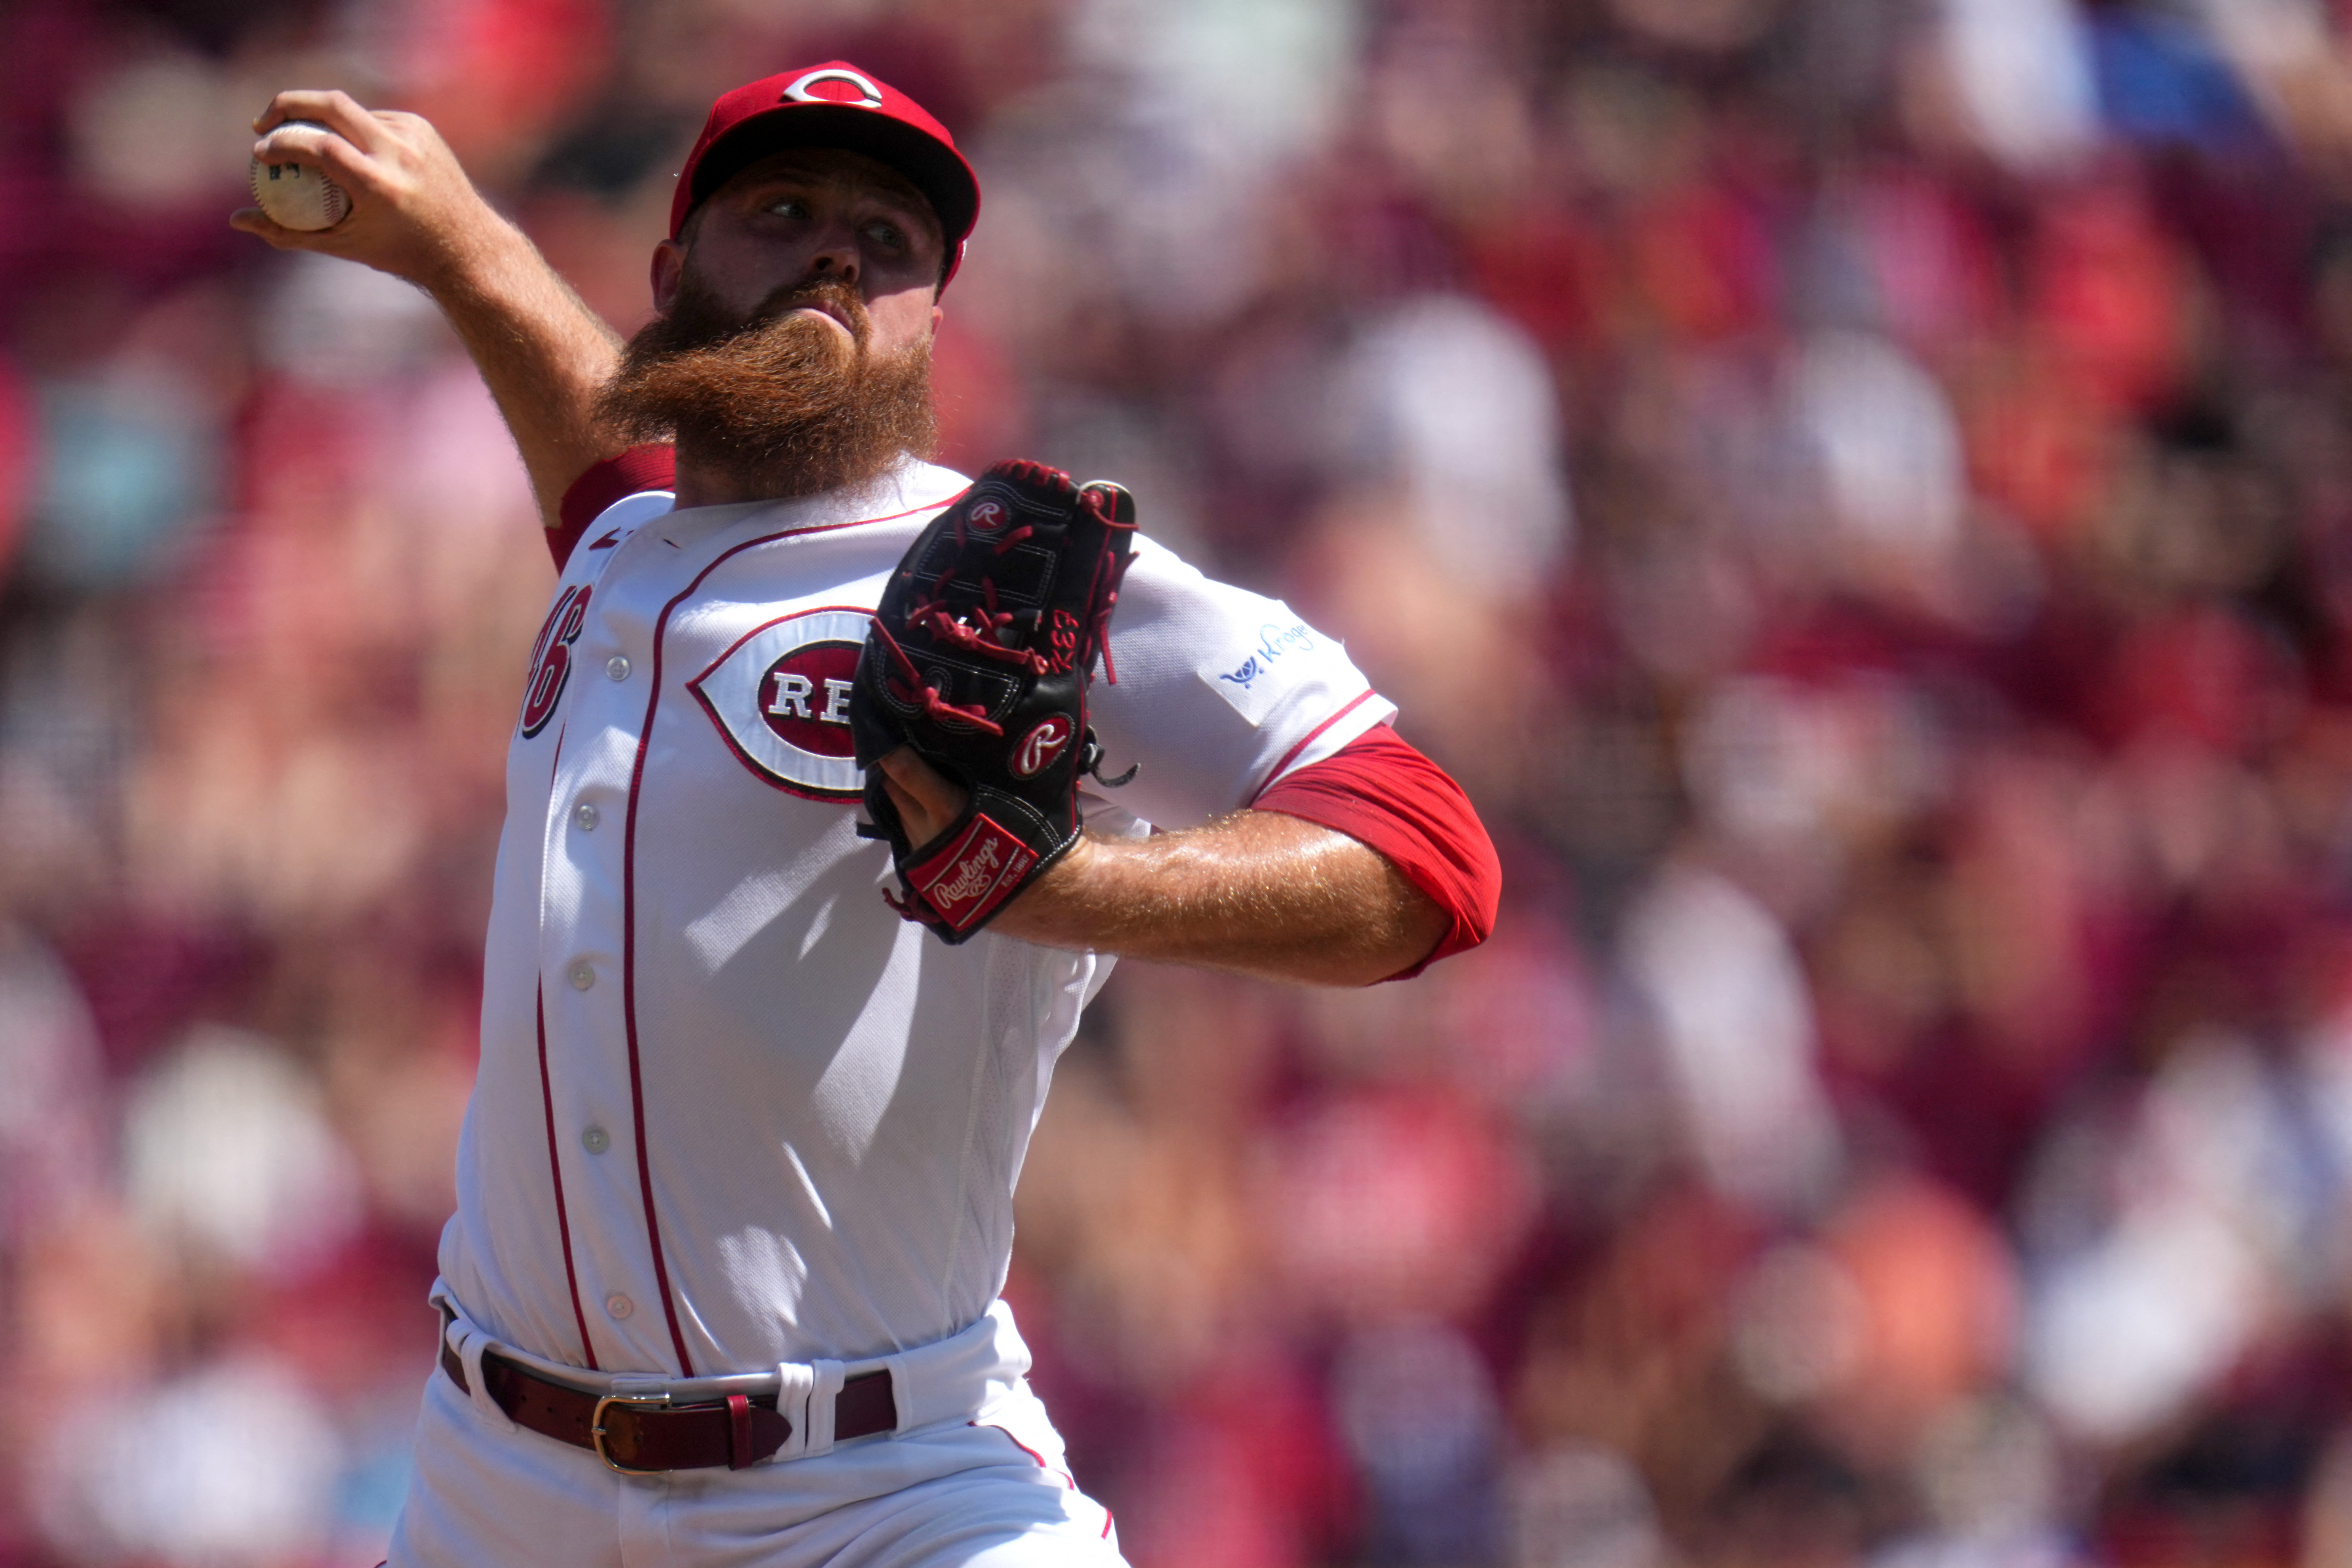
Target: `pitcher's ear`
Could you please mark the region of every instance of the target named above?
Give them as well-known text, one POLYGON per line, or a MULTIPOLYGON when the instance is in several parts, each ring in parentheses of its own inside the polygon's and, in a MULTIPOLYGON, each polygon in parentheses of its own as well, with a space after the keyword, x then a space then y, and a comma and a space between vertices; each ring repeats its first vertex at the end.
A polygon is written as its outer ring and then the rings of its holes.
POLYGON ((650 280, 653 301, 656 310, 667 312, 675 300, 688 253, 686 247, 677 241, 665 238, 656 246, 651 260, 650 280))

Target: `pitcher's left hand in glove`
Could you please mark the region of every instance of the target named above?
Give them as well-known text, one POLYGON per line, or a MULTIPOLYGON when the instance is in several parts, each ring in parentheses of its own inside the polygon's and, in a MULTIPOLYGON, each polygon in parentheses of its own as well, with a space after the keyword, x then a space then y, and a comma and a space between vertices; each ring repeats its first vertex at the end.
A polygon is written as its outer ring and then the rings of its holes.
POLYGON ((1083 826, 1076 798, 1079 777, 1096 770, 1100 751, 1087 721, 1086 695, 1099 655, 1112 681, 1107 632, 1136 531, 1132 498, 1114 483, 1075 484, 1066 474, 1035 463, 997 463, 918 536, 881 595, 855 678, 849 712, 871 825, 859 832, 890 840, 904 900, 889 899, 904 918, 920 921, 950 944, 966 941, 1071 848, 1083 826), (970 796, 961 815, 941 832, 916 845, 885 784, 879 760, 905 745, 970 796))

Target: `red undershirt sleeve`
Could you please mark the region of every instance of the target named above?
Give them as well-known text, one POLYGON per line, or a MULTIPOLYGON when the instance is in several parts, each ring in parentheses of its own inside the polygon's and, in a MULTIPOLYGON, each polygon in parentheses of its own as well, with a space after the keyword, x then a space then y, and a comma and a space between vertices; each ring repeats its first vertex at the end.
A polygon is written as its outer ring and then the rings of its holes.
POLYGON ((1385 724, 1376 726, 1329 757, 1297 770, 1272 784, 1252 803, 1252 808, 1278 811, 1345 834, 1382 855, 1448 916, 1450 928, 1430 954, 1389 979, 1409 978, 1440 959, 1478 945, 1492 932, 1502 879, 1498 857, 1461 786, 1385 724))
POLYGON ((592 521, 610 506, 626 496, 646 490, 675 489, 675 449, 667 444, 639 446, 593 464, 569 486, 559 506, 559 524, 546 531, 547 542, 560 573, 592 521))

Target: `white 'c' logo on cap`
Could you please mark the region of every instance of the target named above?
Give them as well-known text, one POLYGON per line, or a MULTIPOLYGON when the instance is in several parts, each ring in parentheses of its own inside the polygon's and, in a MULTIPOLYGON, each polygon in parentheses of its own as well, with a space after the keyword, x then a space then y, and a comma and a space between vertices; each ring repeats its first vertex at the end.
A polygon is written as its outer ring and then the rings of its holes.
POLYGON ((809 71, 784 89, 783 97, 800 102, 842 106, 881 108, 883 103, 881 91, 870 79, 853 70, 836 68, 809 71), (811 90, 816 84, 837 80, 851 85, 861 93, 861 100, 855 102, 835 98, 821 96, 811 90))

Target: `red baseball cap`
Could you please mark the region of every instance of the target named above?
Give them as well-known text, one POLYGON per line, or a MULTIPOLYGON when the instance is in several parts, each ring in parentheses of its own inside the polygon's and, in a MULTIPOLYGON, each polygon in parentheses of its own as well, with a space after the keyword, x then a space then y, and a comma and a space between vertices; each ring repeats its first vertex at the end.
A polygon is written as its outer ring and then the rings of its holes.
POLYGON ((945 127, 908 97, 844 60, 785 71, 734 89, 718 99, 679 174, 672 207, 670 238, 677 238, 694 207, 751 161, 782 149, 806 146, 843 148, 870 155, 905 175, 929 200, 941 226, 947 258, 940 286, 958 269, 980 203, 979 183, 945 127))

